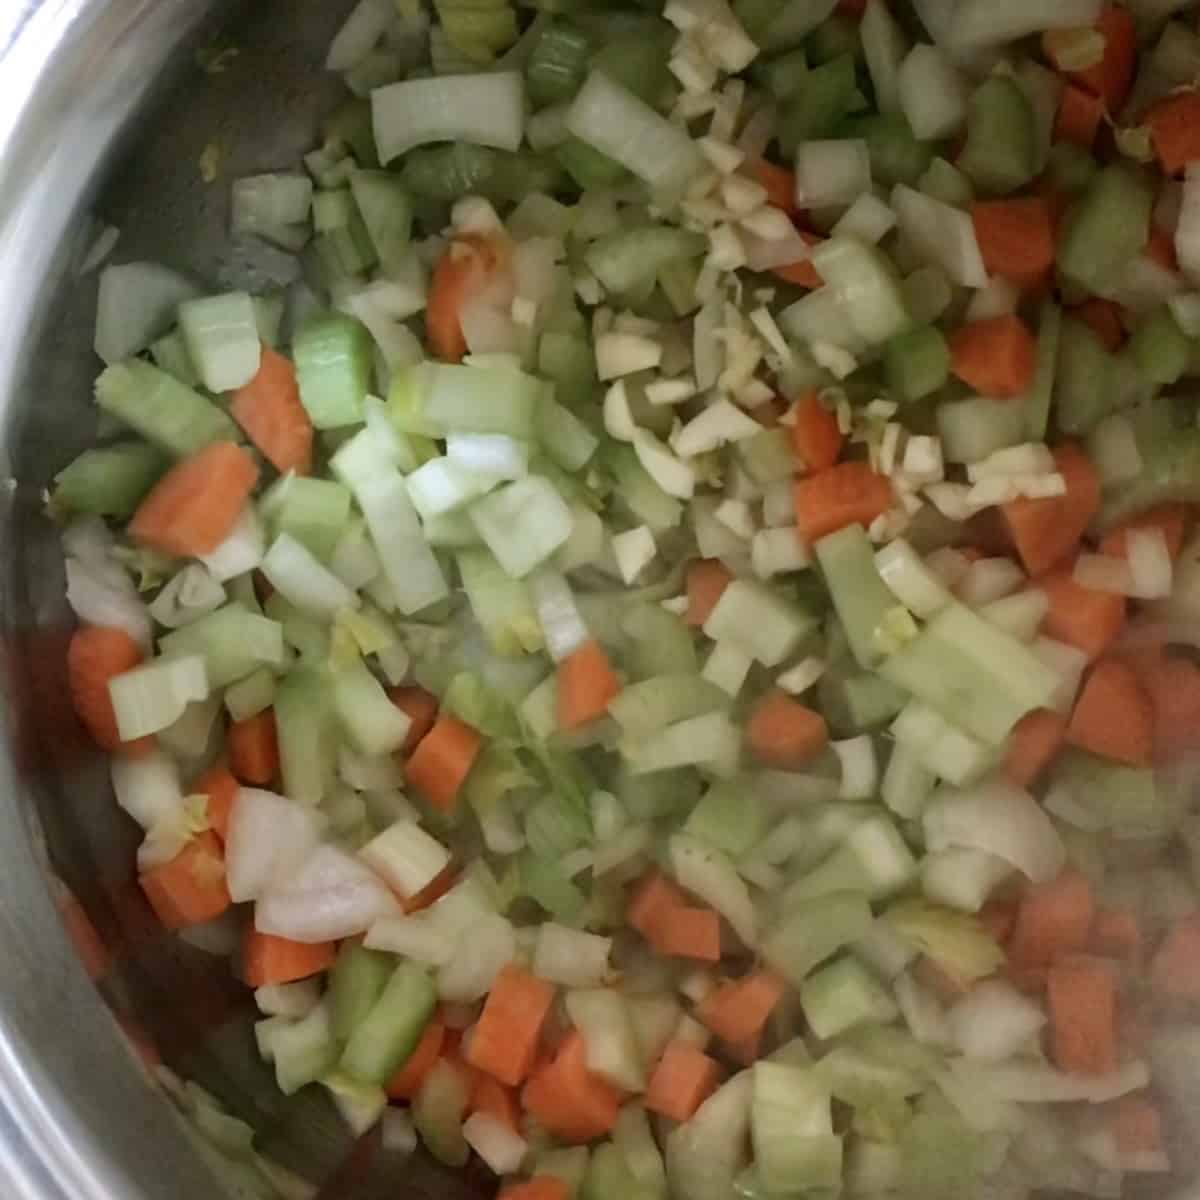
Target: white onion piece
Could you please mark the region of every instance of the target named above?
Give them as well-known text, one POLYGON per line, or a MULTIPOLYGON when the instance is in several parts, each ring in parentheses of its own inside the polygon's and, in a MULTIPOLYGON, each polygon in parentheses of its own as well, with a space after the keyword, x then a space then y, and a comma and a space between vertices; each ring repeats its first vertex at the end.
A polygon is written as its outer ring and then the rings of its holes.
POLYGON ((131 580, 121 571, 99 571, 75 558, 67 558, 65 564, 67 583, 66 598, 77 618, 85 624, 118 628, 125 632, 144 649, 149 649, 151 642, 151 619, 131 580))
POLYGON ((255 899, 275 881, 286 879, 309 855, 318 843, 321 833, 320 817, 314 810, 270 791, 242 787, 232 806, 225 850, 227 881, 231 897, 236 902, 255 899))
POLYGON ((1193 283, 1200 284, 1200 167, 1193 165, 1188 168, 1183 185, 1181 204, 1175 235, 1175 249, 1180 268, 1193 283))
POLYGON ((1046 1024, 1046 1015, 1041 1007, 1019 992, 1010 984, 1000 980, 983 980, 950 1009, 947 1016, 953 1042, 960 1051, 969 1058, 998 1062, 1011 1057, 1046 1024))
POLYGON ((147 831, 173 819, 183 810, 184 798, 178 765, 159 749, 140 757, 114 756, 109 761, 113 788, 119 806, 147 831))
POLYGON ((452 1003, 467 1004, 481 999, 491 988, 498 973, 516 958, 517 946, 512 924, 499 914, 485 914, 461 936, 454 954, 439 970, 437 981, 438 993, 442 1000, 452 1003))
POLYGON ((365 932, 378 918, 400 911, 399 903, 384 883, 356 857, 335 846, 323 845, 317 847, 300 866, 258 898, 255 911, 255 926, 261 932, 309 943, 343 938, 365 932))

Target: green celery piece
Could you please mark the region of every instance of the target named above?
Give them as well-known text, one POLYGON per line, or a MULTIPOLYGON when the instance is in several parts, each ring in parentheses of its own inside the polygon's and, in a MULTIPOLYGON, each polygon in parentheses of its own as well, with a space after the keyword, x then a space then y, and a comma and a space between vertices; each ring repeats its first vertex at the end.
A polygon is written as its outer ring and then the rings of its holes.
POLYGON ((950 206, 967 210, 975 199, 974 188, 965 175, 944 158, 938 157, 933 159, 929 166, 920 178, 917 185, 920 191, 950 206))
POLYGON ((527 852, 520 860, 520 874, 522 891, 555 919, 569 925, 577 921, 586 909, 588 899, 575 883, 562 871, 557 862, 527 852))
POLYGON ((1033 709, 1048 706, 1058 685, 1058 676, 1020 642, 957 602, 940 611, 913 640, 881 663, 878 670, 887 680, 911 693, 950 720, 992 745, 1000 744, 1023 715, 1033 709))
POLYGON ((934 413, 946 462, 967 463, 979 461, 997 450, 1018 444, 1026 439, 1025 427, 1026 419, 1024 406, 1009 400, 998 400, 987 397, 975 396, 966 399, 940 403, 934 413))
POLYGON ((801 48, 754 65, 752 72, 756 80, 780 103, 788 101, 802 89, 809 70, 806 52, 801 48))
POLYGON ((837 892, 805 902, 794 911, 783 915, 766 933, 761 948, 765 960, 798 988, 814 968, 844 946, 864 936, 873 919, 866 894, 858 892, 837 892))
POLYGON ((329 626, 314 618, 307 615, 284 599, 279 593, 274 593, 267 600, 264 607, 265 615, 282 626, 284 641, 299 653, 302 660, 312 667, 324 667, 330 658, 331 638, 329 626))
POLYGON ((1020 86, 1010 77, 991 75, 973 92, 968 103, 966 142, 957 164, 983 195, 1003 195, 1017 190, 1032 179, 1036 169, 1036 143, 1034 118, 1031 106, 1020 86))
POLYGON ((662 268, 675 260, 697 258, 705 253, 707 243, 703 235, 664 225, 652 225, 630 230, 619 230, 599 238, 590 245, 584 255, 585 263, 608 291, 622 293, 627 292, 653 276, 662 268))
POLYGON ((497 205, 514 204, 532 192, 552 194, 561 192, 566 182, 564 169, 556 159, 549 155, 525 151, 512 152, 497 151, 491 172, 479 189, 483 195, 497 205))
POLYGON ((498 52, 506 49, 517 40, 519 32, 513 6, 504 0, 482 3, 477 0, 435 0, 434 6, 447 39, 453 47, 473 61, 485 66, 491 63, 498 52))
POLYGON ((1049 298, 1042 302, 1039 324, 1036 373, 1030 388, 1021 401, 1024 411, 1026 436, 1033 442, 1045 441, 1049 422, 1049 416, 1059 358, 1063 324, 1063 312, 1055 302, 1049 298))
POLYGON ((902 113, 883 114, 857 117, 842 122, 837 131, 838 137, 863 138, 867 143, 874 182, 890 187, 900 183, 915 187, 929 167, 934 157, 935 149, 932 144, 917 140, 902 113))
POLYGON ((580 471, 591 460, 599 445, 599 439, 586 424, 567 407, 559 402, 547 390, 539 406, 535 419, 538 439, 547 457, 563 471, 572 472, 580 471))
POLYGON ((525 67, 528 94, 537 107, 570 100, 578 90, 587 74, 589 57, 592 49, 587 33, 565 19, 555 19, 546 24, 534 45, 525 67))
POLYGON ((260 507, 275 536, 285 532, 303 544, 321 561, 327 562, 332 555, 339 539, 350 521, 352 496, 348 489, 336 481, 289 474, 272 485, 264 495, 260 507))
POLYGON ((891 339, 884 348, 884 368, 889 387, 904 401, 922 400, 940 390, 948 381, 950 373, 950 352, 945 337, 936 326, 928 325, 914 328, 891 339))
POLYGON ((846 673, 836 670, 827 670, 818 684, 820 707, 834 732, 847 736, 878 728, 897 715, 907 701, 908 695, 879 675, 871 672, 846 673))
POLYGON ((624 444, 611 444, 607 449, 607 462, 615 481, 614 499, 640 523, 647 525, 655 533, 662 533, 678 525, 682 519, 684 508, 682 503, 662 490, 654 479, 645 471, 632 448, 624 444))
POLYGON ((150 353, 155 365, 189 388, 195 388, 199 383, 199 378, 182 334, 177 328, 155 341, 150 347, 150 353))
POLYGON ((1180 328, 1167 305, 1162 305, 1143 318, 1137 326, 1125 351, 1133 360, 1142 376, 1150 383, 1161 386, 1168 386, 1177 382, 1188 368, 1191 355, 1191 342, 1180 328))
POLYGON ((820 64, 843 55, 848 55, 857 60, 862 58, 862 45, 857 21, 837 11, 815 28, 804 43, 812 62, 820 64))
MULTIPOLYGON (((715 685, 694 673, 656 675, 628 685, 610 702, 609 712, 629 738, 640 740, 675 722, 728 706, 730 697, 715 685)), ((654 625, 647 631, 652 636, 654 625)), ((642 628, 635 621, 634 628, 642 628)))
POLYGON ((219 440, 239 441, 239 431, 230 417, 209 400, 150 363, 135 359, 105 368, 95 383, 95 399, 101 410, 117 418, 151 443, 174 457, 186 457, 219 440))
POLYGON ((126 442, 85 450, 54 477, 53 504, 57 512, 66 513, 87 513, 118 518, 129 517, 146 494, 168 467, 170 461, 155 447, 141 442, 126 442))
POLYGON ((650 105, 656 105, 672 78, 666 64, 670 38, 674 37, 674 31, 663 24, 666 35, 655 36, 654 27, 649 27, 644 31, 607 39, 593 55, 589 64, 592 69, 600 71, 650 105))
POLYGON ((1069 142, 1058 142, 1051 147, 1047 164, 1047 174, 1056 191, 1061 194, 1073 197, 1084 191, 1091 183, 1099 169, 1094 157, 1081 147, 1069 142))
POLYGON ((754 482, 765 485, 789 478, 795 472, 795 456, 791 447, 790 436, 784 428, 764 429, 763 430, 735 443, 735 454, 754 482))
POLYGON ((1059 243, 1057 261, 1059 270, 1067 281, 1091 293, 1100 293, 1119 280, 1122 270, 1146 245, 1155 195, 1146 175, 1123 162, 1102 168, 1084 192, 1059 243))
POLYGON ((276 622, 251 612, 236 603, 230 603, 160 638, 159 649, 162 655, 176 657, 198 653, 205 658, 209 684, 212 689, 223 688, 249 674, 261 666, 282 667, 284 660, 282 631, 276 622))
POLYGON ((1095 331, 1083 321, 1068 314, 1063 318, 1058 353, 1053 404, 1057 424, 1064 433, 1075 435, 1087 434, 1114 406, 1112 357, 1095 331))
POLYGON ((426 200, 448 204, 460 196, 479 191, 493 173, 498 152, 468 143, 455 142, 450 145, 417 149, 404 157, 400 177, 406 189, 414 196, 426 200))
POLYGON ((655 820, 680 815, 696 803, 700 793, 699 775, 691 767, 634 776, 623 763, 612 786, 623 806, 635 820, 655 820))
POLYGON ((526 585, 522 580, 511 578, 501 567, 490 550, 481 546, 464 549, 456 556, 461 582, 475 617, 494 652, 507 657, 539 651, 543 645, 542 630, 526 585))
POLYGON ((885 654, 877 635, 889 613, 899 607, 896 597, 884 583, 875 567, 873 547, 861 525, 854 524, 846 527, 819 540, 814 547, 817 559, 832 597, 835 609, 846 635, 854 658, 865 671, 874 669, 885 654))
POLYGON ((1194 410, 1178 412, 1169 400, 1157 399, 1142 404, 1132 411, 1136 438, 1143 465, 1140 477, 1121 486, 1106 496, 1098 524, 1102 530, 1163 502, 1200 502, 1200 431, 1195 426, 1194 410))
POLYGON ((364 400, 370 389, 372 372, 372 352, 370 336, 358 321, 342 314, 316 314, 303 323, 294 340, 293 349, 301 400, 315 427, 322 430, 338 428, 362 422, 364 400))
POLYGON ((580 1200, 614 1200, 619 1197, 623 1200, 655 1200, 655 1193, 638 1181, 630 1168, 625 1156, 617 1146, 610 1142, 604 1142, 594 1149, 580 1192, 580 1200))
POLYGON ((414 963, 404 962, 395 967, 378 997, 352 1033, 340 1060, 340 1069, 354 1078, 368 1083, 385 1084, 412 1054, 433 1012, 436 1002, 436 991, 427 969, 414 963))
POLYGON ((459 1168, 465 1165, 470 1155, 470 1148, 463 1135, 462 1128, 469 1101, 469 1092, 464 1072, 444 1058, 437 1062, 423 1084, 412 1106, 414 1123, 425 1147, 435 1158, 449 1166, 459 1168))
POLYGON ((1168 836, 1175 828, 1182 814, 1167 789, 1158 787, 1153 769, 1127 766, 1106 760, 1081 750, 1069 748, 1055 761, 1052 778, 1053 785, 1063 785, 1096 823, 1094 832, 1108 832, 1119 838, 1146 839, 1168 836))
POLYGON ((395 269, 405 262, 409 250, 413 214, 411 200, 403 183, 395 174, 383 171, 355 171, 349 176, 353 198, 382 268, 386 271, 395 269))
POLYGON ((843 55, 808 71, 780 112, 777 134, 784 156, 791 159, 800 143, 832 136, 850 112, 857 87, 854 59, 847 55, 843 55))
POLYGON ((697 655, 691 632, 680 618, 653 603, 640 603, 630 607, 622 619, 621 628, 629 640, 625 653, 625 666, 633 678, 645 680, 671 675, 696 675, 698 671, 697 655))
MULTIPOLYGON (((596 385, 596 371, 594 354, 585 331, 571 332, 547 331, 541 335, 538 345, 538 373, 555 383, 555 397, 569 403, 589 399, 596 385)), ((576 467, 564 467, 564 469, 579 469, 576 467)))
POLYGON ((782 0, 734 0, 732 6, 735 14, 752 39, 761 44, 763 35, 782 7, 782 0))
POLYGON ((332 1024, 335 1035, 340 1041, 347 1041, 365 1020, 382 993, 395 965, 395 960, 387 954, 366 949, 359 943, 347 939, 341 944, 335 964, 330 974, 329 985, 332 1024))
POLYGON ((311 665, 291 669, 278 686, 274 706, 284 791, 292 799, 319 803, 328 790, 335 764, 331 686, 325 672, 311 665))
POLYGON ((843 957, 817 971, 806 979, 800 988, 800 1004, 809 1027, 821 1040, 828 1040, 855 1026, 870 1023, 886 1023, 896 1017, 897 1009, 888 993, 869 970, 853 957, 843 957))
POLYGON ((684 823, 684 831, 736 858, 750 850, 767 833, 768 813, 760 798, 753 789, 752 780, 741 779, 713 782, 684 823))
POLYGON ((621 164, 578 138, 573 136, 554 148, 553 156, 581 190, 602 189, 615 186, 627 178, 627 173, 621 164))
POLYGON ((986 1146, 983 1135, 969 1128, 957 1114, 941 1115, 918 1113, 901 1131, 898 1145, 902 1167, 901 1194, 926 1200, 954 1200, 972 1190, 981 1173, 986 1146))

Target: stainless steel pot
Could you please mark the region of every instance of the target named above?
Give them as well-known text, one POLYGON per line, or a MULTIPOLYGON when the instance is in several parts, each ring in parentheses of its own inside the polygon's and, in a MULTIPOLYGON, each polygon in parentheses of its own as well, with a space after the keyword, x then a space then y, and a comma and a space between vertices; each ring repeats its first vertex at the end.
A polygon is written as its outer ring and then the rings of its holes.
POLYGON ((70 625, 56 536, 42 514, 43 490, 55 472, 86 444, 95 426, 89 391, 98 364, 90 349, 96 282, 73 270, 90 210, 122 230, 117 259, 156 258, 214 284, 253 286, 290 269, 287 261, 227 240, 228 180, 241 173, 293 164, 312 141, 318 118, 336 102, 337 88, 321 79, 323 53, 351 0, 291 0, 235 6, 224 0, 3 0, 0 7, 0 649, 3 654, 0 779, 0 1195, 9 1200, 206 1200, 222 1191, 121 1037, 113 1013, 147 1031, 173 1069, 207 1087, 256 1128, 262 1150, 321 1187, 320 1196, 467 1195, 484 1190, 419 1158, 406 1167, 386 1160, 371 1137, 356 1145, 321 1095, 281 1096, 253 1050, 251 1009, 224 962, 158 932, 133 880, 135 836, 112 801, 104 763, 84 742, 65 698, 64 651, 70 625), (90 982, 64 932, 48 882, 52 870, 77 894, 114 958, 96 987, 90 982), (193 53, 218 31, 236 54, 221 57, 221 71, 201 71, 193 53), (202 178, 198 159, 210 144, 220 148, 220 178, 210 186, 202 178))

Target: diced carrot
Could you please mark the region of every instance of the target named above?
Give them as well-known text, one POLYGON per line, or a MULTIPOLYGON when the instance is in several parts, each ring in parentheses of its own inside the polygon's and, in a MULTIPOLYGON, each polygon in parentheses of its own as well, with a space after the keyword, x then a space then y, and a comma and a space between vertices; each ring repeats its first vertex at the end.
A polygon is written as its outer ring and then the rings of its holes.
POLYGON ((1011 731, 1002 767, 1004 775, 1012 782, 1023 788, 1028 788, 1041 776, 1061 747, 1065 738, 1067 722, 1062 715, 1047 709, 1039 709, 1026 714, 1011 731))
POLYGON ((1126 341, 1126 332, 1121 317, 1121 308, 1114 302, 1097 297, 1092 297, 1069 310, 1071 315, 1081 320, 1095 332, 1110 353, 1116 353, 1126 341))
POLYGON ((1150 969, 1150 982, 1153 993, 1161 999, 1171 1001, 1200 1002, 1200 915, 1193 914, 1174 922, 1154 954, 1150 969))
POLYGON ((668 914, 688 905, 688 897, 676 884, 656 869, 651 869, 635 885, 627 903, 625 916, 627 924, 640 933, 648 940, 652 940, 655 931, 668 914))
POLYGON ((251 454, 233 442, 223 441, 213 443, 171 468, 159 481, 141 503, 128 526, 130 537, 144 545, 175 557, 193 557, 210 553, 227 537, 236 523, 258 479, 259 473, 251 454))
POLYGON ((828 743, 828 728, 823 717, 780 689, 774 689, 762 698, 753 710, 746 727, 747 740, 752 753, 762 762, 782 770, 798 770, 818 756, 828 743))
POLYGON ((388 1081, 385 1086, 385 1091, 389 1098, 395 1100, 411 1100, 416 1096, 429 1073, 442 1054, 445 1046, 446 1028, 440 1016, 435 1014, 427 1024, 418 1042, 409 1056, 388 1081))
POLYGON ((466 353, 467 345, 461 324, 461 315, 465 307, 491 284, 499 273, 508 269, 509 250, 506 244, 498 239, 465 234, 454 239, 438 261, 431 278, 426 309, 426 331, 428 339, 437 357, 446 361, 459 362, 466 353))
POLYGON ((690 627, 701 627, 707 621, 729 582, 733 580, 733 574, 720 559, 698 559, 689 564, 686 577, 686 593, 688 604, 685 621, 690 627))
POLYGON ((169 862, 150 869, 140 875, 139 882, 151 906, 162 923, 170 930, 214 920, 229 908, 231 900, 226 884, 225 869, 221 844, 216 835, 209 831, 196 836, 169 862))
POLYGON ((1152 144, 1164 173, 1169 176, 1181 174, 1189 164, 1200 158, 1200 93, 1190 90, 1173 93, 1158 102, 1143 115, 1142 124, 1149 128, 1152 144))
POLYGON ((1151 701, 1131 667, 1122 661, 1110 659, 1096 663, 1087 677, 1068 724, 1067 739, 1072 745, 1117 762, 1138 766, 1148 765, 1153 757, 1154 717, 1151 701))
POLYGON ((1168 759, 1200 748, 1200 668, 1185 658, 1160 655, 1139 675, 1151 699, 1154 716, 1154 747, 1156 756, 1168 759))
POLYGON ((558 664, 556 675, 557 689, 557 726, 564 731, 574 730, 605 715, 610 701, 621 691, 621 682, 600 643, 594 638, 586 641, 558 664))
POLYGON ((428 884, 420 891, 402 902, 405 914, 411 914, 427 908, 447 893, 458 879, 459 869, 452 861, 428 884))
POLYGON ((1055 261, 1054 227, 1049 205, 1043 197, 1032 196, 974 203, 971 209, 972 222, 985 266, 990 274, 1004 278, 1023 288, 1033 288, 1044 282, 1055 261))
POLYGON ((671 910, 656 923, 650 940, 655 949, 667 956, 689 958, 707 962, 719 962, 721 955, 720 919, 713 909, 696 906, 686 905, 671 910))
POLYGON ((799 214, 796 199, 796 187, 794 173, 761 157, 748 159, 744 168, 752 178, 766 190, 768 204, 785 212, 794 217, 799 214))
POLYGON ((1100 506, 1100 482, 1094 466, 1080 448, 1072 443, 1065 443, 1053 451, 1057 469, 1064 478, 1066 486, 1065 495, 1040 499, 1019 498, 1003 505, 1003 512, 1010 534, 1024 566, 1031 575, 1039 575, 1064 559, 1074 550, 1100 506))
POLYGON ((1177 503, 1166 503, 1150 509, 1113 527, 1100 542, 1100 554, 1123 558, 1127 552, 1128 533, 1133 530, 1162 532, 1171 560, 1177 559, 1182 549, 1187 521, 1188 511, 1185 505, 1177 503))
POLYGON ((1022 395, 1029 389, 1036 371, 1037 341, 1019 316, 1012 313, 968 323, 955 332, 950 339, 952 370, 957 377, 981 394, 993 398, 1012 398, 1022 395))
POLYGON ((1092 952, 1098 955, 1118 959, 1130 959, 1139 956, 1142 942, 1140 926, 1136 915, 1131 909, 1118 909, 1100 908, 1096 913, 1093 922, 1089 944, 1092 952))
POLYGON ((474 728, 452 716, 444 714, 437 718, 433 726, 412 752, 406 763, 406 778, 432 804, 445 811, 453 809, 459 793, 482 747, 482 738, 474 728))
POLYGON ((264 344, 258 372, 250 382, 233 393, 230 413, 268 461, 282 474, 292 471, 301 476, 311 473, 314 433, 312 423, 301 401, 295 368, 291 361, 264 344))
POLYGON ((1057 58, 1054 34, 1044 34, 1043 47, 1047 57, 1054 66, 1082 88, 1100 98, 1109 113, 1116 114, 1125 102, 1132 82, 1137 56, 1137 36, 1133 18, 1128 9, 1114 4, 1108 4, 1103 8, 1094 26, 1103 35, 1104 47, 1100 61, 1086 68, 1074 70, 1067 70, 1057 58))
POLYGON ((391 687, 387 692, 389 699, 409 717, 411 723, 400 752, 403 756, 409 755, 432 728, 436 719, 439 705, 436 696, 417 685, 391 687))
POLYGON ((1111 1126, 1118 1151, 1123 1154, 1150 1153, 1161 1151, 1164 1145, 1161 1113, 1156 1104, 1143 1093, 1123 1096, 1114 1103, 1111 1126))
POLYGON ((479 1071, 472 1091, 469 1103, 470 1114, 483 1113, 492 1117, 515 1133, 520 1133, 520 1111, 516 1091, 506 1087, 487 1074, 479 1071))
POLYGON ((1051 882, 1029 886, 1023 895, 1018 908, 1016 922, 1009 945, 1010 961, 1018 969, 1048 966, 1062 955, 1082 951, 1087 944, 1095 909, 1091 888, 1086 878, 1074 868, 1068 868, 1051 882))
POLYGON ((330 941, 305 943, 262 932, 251 926, 245 934, 242 950, 242 979, 251 988, 287 983, 307 978, 322 973, 334 965, 337 952, 336 942, 330 941))
POLYGON ((1105 108, 1103 100, 1081 87, 1069 83, 1062 91, 1056 116, 1053 134, 1054 141, 1071 143, 1091 152, 1104 115, 1105 108))
POLYGON ((1056 1065, 1065 1071, 1089 1074, 1103 1074, 1117 1067, 1116 1040, 1116 974, 1112 964, 1102 959, 1082 957, 1061 959, 1050 967, 1047 977, 1047 1002, 1051 1025, 1051 1052, 1056 1065))
POLYGON ((54 895, 58 911, 69 938, 90 979, 95 982, 106 974, 112 962, 112 956, 88 914, 74 894, 60 880, 54 880, 54 895))
POLYGON ((190 794, 207 796, 206 816, 210 827, 224 844, 227 836, 231 811, 241 785, 228 768, 220 763, 211 767, 195 780, 188 789, 190 794))
POLYGON ((1124 623, 1127 605, 1125 597, 1084 587, 1075 581, 1072 575, 1072 565, 1045 574, 1037 583, 1050 603, 1042 628, 1046 635, 1084 651, 1094 661, 1112 644, 1124 623))
POLYGON ((76 713, 94 741, 103 749, 137 755, 153 749, 156 740, 147 736, 124 744, 121 740, 108 686, 111 679, 141 664, 144 658, 142 650, 128 633, 119 628, 104 626, 83 626, 73 632, 67 651, 68 686, 76 713))
POLYGON ((1166 270, 1173 272, 1178 269, 1178 264, 1173 236, 1156 224, 1152 224, 1143 253, 1149 259, 1166 270))
POLYGON ((1015 902, 1006 900, 989 900, 983 906, 978 914, 978 921, 1000 946, 1007 942, 1015 927, 1017 907, 1015 902))
POLYGON ((803 469, 811 472, 824 470, 833 466, 837 461, 841 453, 843 438, 835 413, 821 403, 817 391, 813 388, 797 401, 795 408, 795 422, 791 429, 792 447, 803 469))
POLYGON ((529 1179, 508 1185, 500 1192, 499 1200, 570 1200, 572 1193, 567 1183, 557 1176, 547 1175, 535 1175, 529 1179))
POLYGON ((586 1142, 607 1134, 615 1125, 619 1111, 620 1095, 605 1081, 587 1070, 585 1042, 578 1031, 572 1030, 564 1039, 553 1061, 533 1074, 522 1090, 522 1101, 525 1108, 550 1134, 562 1141, 572 1143, 586 1142))
POLYGON ((227 742, 232 772, 239 780, 250 784, 265 785, 274 778, 281 766, 274 710, 269 708, 252 717, 231 723, 227 732, 227 742))
POLYGON ((1010 963, 1003 973, 1007 981, 1022 994, 1033 997, 1040 997, 1044 996, 1049 968, 1045 966, 1037 966, 1017 967, 1010 963))
POLYGON ((797 229, 797 234, 809 249, 809 255, 795 262, 772 268, 771 273, 786 282, 798 287, 815 290, 823 286, 824 281, 811 257, 811 250, 822 243, 822 238, 805 230, 797 229))
POLYGON ((500 972, 492 986, 470 1042, 466 1058, 469 1063, 509 1086, 517 1086, 525 1079, 532 1067, 540 1036, 554 998, 554 987, 515 965, 509 965, 500 972))
POLYGON ((668 1043, 649 1080, 644 1102, 648 1110, 680 1122, 689 1120, 707 1097, 714 1091, 720 1076, 720 1065, 692 1043, 672 1040, 668 1043))
POLYGON ((890 481, 884 476, 875 473, 866 462, 850 461, 837 464, 827 469, 796 480, 794 487, 797 527, 801 538, 808 546, 828 534, 855 523, 867 526, 891 507, 893 496, 890 481))
POLYGON ((755 971, 745 977, 722 984, 701 1001, 696 1010, 696 1018, 725 1042, 735 1043, 758 1037, 784 992, 784 982, 772 972, 764 969, 755 971))

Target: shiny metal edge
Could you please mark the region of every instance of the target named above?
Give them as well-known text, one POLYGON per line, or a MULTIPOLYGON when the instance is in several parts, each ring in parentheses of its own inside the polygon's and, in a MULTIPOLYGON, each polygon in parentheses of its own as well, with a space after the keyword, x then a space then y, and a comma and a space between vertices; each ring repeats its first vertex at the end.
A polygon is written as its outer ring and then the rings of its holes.
MULTIPOLYGON (((28 502, 13 477, 12 447, 32 397, 25 394, 30 365, 53 295, 63 285, 71 237, 104 169, 175 63, 225 6, 223 0, 9 0, 0 7, 0 368, 0 636, 9 655, 15 655, 22 631, 14 627, 22 552, 13 511, 28 502)), ((219 1189, 198 1158, 186 1152, 185 1133, 115 1032, 113 1021, 70 947, 47 887, 32 801, 15 768, 14 709, 9 701, 0 717, 6 753, 0 754, 0 837, 6 847, 5 871, 0 872, 0 961, 5 965, 0 994, 0 1193, 8 1200, 160 1200, 171 1195, 219 1195, 219 1189)))

